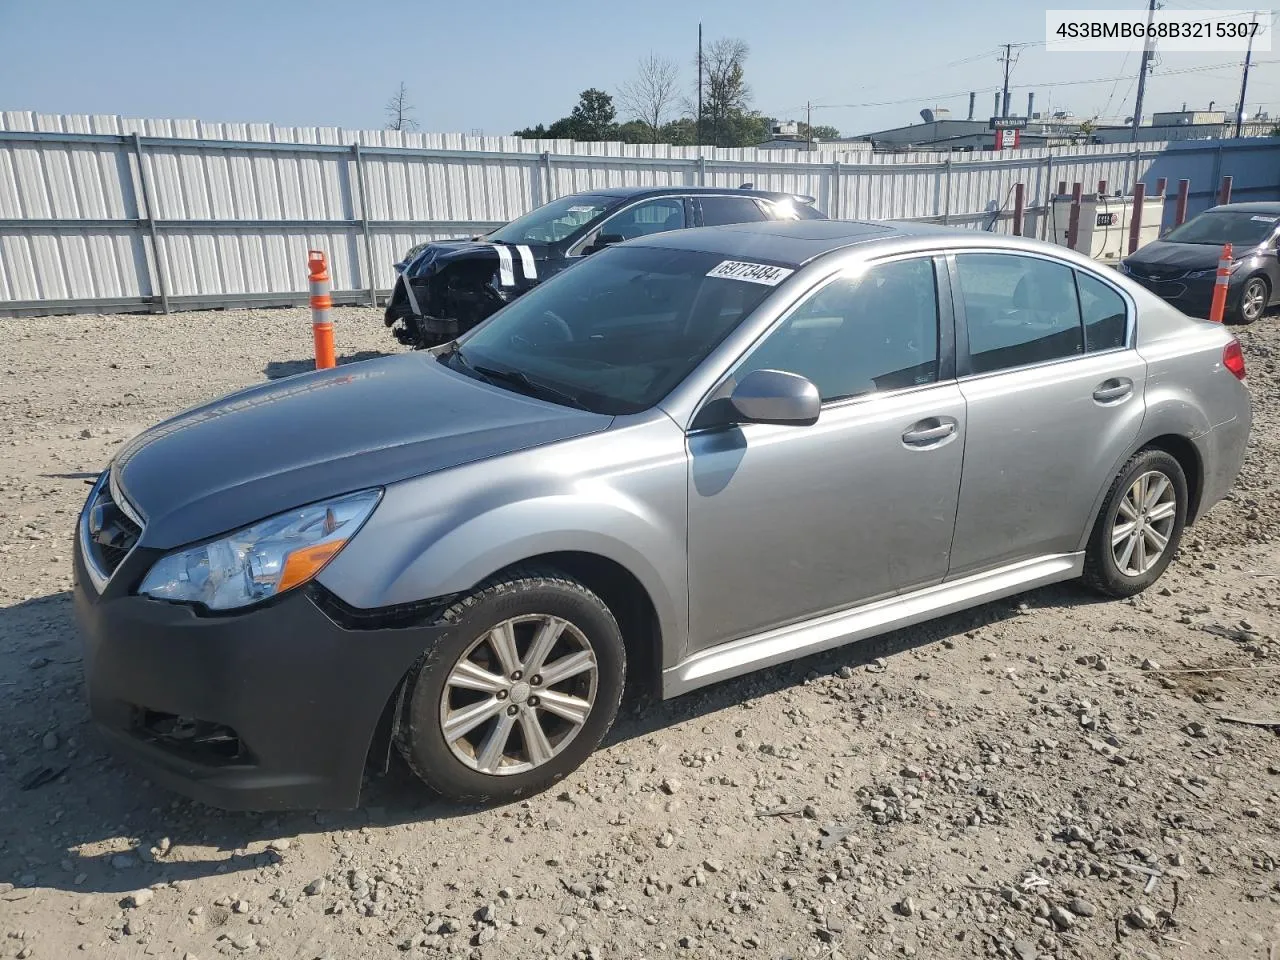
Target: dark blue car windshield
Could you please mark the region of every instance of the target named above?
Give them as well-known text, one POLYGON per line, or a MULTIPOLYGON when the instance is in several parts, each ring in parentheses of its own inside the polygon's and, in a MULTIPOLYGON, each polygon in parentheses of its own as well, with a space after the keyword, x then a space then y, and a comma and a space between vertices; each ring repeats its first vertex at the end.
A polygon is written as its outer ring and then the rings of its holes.
POLYGON ((781 280, 790 269, 757 265, 754 280, 741 278, 751 264, 736 264, 725 256, 698 252, 622 246, 597 252, 506 306, 459 341, 458 355, 443 358, 457 369, 490 380, 502 386, 526 391, 564 402, 565 398, 595 412, 617 415, 649 409, 679 384, 772 291, 772 285, 760 281, 761 271, 774 271, 781 280), (523 374, 522 383, 514 382, 511 373, 523 374))

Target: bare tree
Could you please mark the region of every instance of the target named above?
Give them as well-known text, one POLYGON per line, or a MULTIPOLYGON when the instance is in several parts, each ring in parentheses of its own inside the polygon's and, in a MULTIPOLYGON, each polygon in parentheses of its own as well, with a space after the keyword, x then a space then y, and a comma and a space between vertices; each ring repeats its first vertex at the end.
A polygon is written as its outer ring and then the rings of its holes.
POLYGON ((639 61, 636 78, 621 85, 618 91, 618 98, 624 109, 642 121, 649 129, 652 143, 659 143, 662 128, 672 113, 678 93, 678 69, 676 63, 651 53, 639 61))
POLYGON ((706 85, 703 104, 704 132, 710 132, 712 144, 718 145, 736 145, 732 128, 737 120, 747 113, 751 102, 751 91, 744 78, 745 63, 750 49, 743 40, 735 38, 721 38, 709 44, 704 55, 704 66, 706 85))
POLYGON ((398 90, 387 102, 385 110, 388 119, 387 129, 405 131, 416 129, 418 125, 417 121, 411 115, 415 109, 408 101, 408 92, 403 80, 399 86, 398 90))

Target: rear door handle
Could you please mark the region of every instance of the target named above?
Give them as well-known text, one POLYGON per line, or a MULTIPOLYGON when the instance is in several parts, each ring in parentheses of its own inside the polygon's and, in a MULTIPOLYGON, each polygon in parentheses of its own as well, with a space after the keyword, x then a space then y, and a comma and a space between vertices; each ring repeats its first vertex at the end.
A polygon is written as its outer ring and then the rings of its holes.
POLYGON ((914 425, 902 435, 903 442, 909 446, 919 447, 932 445, 944 440, 956 433, 958 424, 953 420, 937 418, 930 418, 914 425))
POLYGON ((1096 388, 1092 395, 1094 400, 1100 403, 1111 403, 1125 399, 1133 392, 1134 382, 1127 378, 1113 378, 1105 381, 1096 388))

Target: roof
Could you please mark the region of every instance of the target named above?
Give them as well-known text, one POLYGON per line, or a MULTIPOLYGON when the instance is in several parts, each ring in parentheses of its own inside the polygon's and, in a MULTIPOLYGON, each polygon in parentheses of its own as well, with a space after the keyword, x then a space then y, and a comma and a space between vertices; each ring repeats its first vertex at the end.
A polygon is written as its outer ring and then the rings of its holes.
POLYGON ((1280 217, 1280 202, 1255 201, 1251 202, 1232 203, 1214 206, 1205 212, 1220 211, 1234 211, 1275 215, 1280 217))
MULTIPOLYGON (((797 267, 834 251, 862 244, 887 243, 892 241, 933 240, 940 246, 977 244, 1040 250, 1051 246, 1041 241, 963 228, 905 221, 816 220, 764 221, 670 231, 629 240, 619 246, 637 246, 708 253, 735 258, 745 258, 797 267)), ((1052 246, 1060 256, 1065 254, 1063 246, 1052 246)))
POLYGON ((695 228, 650 235, 627 242, 627 246, 645 246, 705 252, 737 257, 745 257, 797 266, 833 250, 868 241, 902 235, 892 224, 864 221, 815 220, 793 221, 761 221, 712 227, 695 228))
POLYGON ((793 198, 799 194, 767 190, 743 189, 736 187, 705 187, 672 185, 674 186, 626 186, 610 187, 581 191, 583 195, 606 196, 621 198, 632 198, 649 195, 655 196, 672 195, 722 195, 726 194, 761 197, 770 199, 793 198))

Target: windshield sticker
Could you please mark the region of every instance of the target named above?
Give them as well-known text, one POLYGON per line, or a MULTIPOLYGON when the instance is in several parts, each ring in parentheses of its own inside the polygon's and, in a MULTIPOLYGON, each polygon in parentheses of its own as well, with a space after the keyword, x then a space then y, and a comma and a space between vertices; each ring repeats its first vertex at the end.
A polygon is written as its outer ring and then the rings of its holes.
POLYGON ((1250 218, 1252 221, 1263 222, 1272 222, 1276 220, 1275 216, 1255 215, 1250 218))
POLYGON ((509 248, 500 244, 494 244, 499 258, 499 281, 501 286, 508 287, 515 285, 513 266, 513 259, 509 248))
POLYGON ((567 208, 569 213, 592 213, 596 208, 590 205, 573 205, 567 208))
POLYGON ((516 249, 520 255, 523 273, 526 280, 537 280, 537 272, 535 262, 530 247, 523 245, 517 245, 516 249))
POLYGON ((765 264, 727 260, 719 264, 706 274, 705 276, 740 280, 770 286, 776 286, 793 273, 794 269, 765 264))

